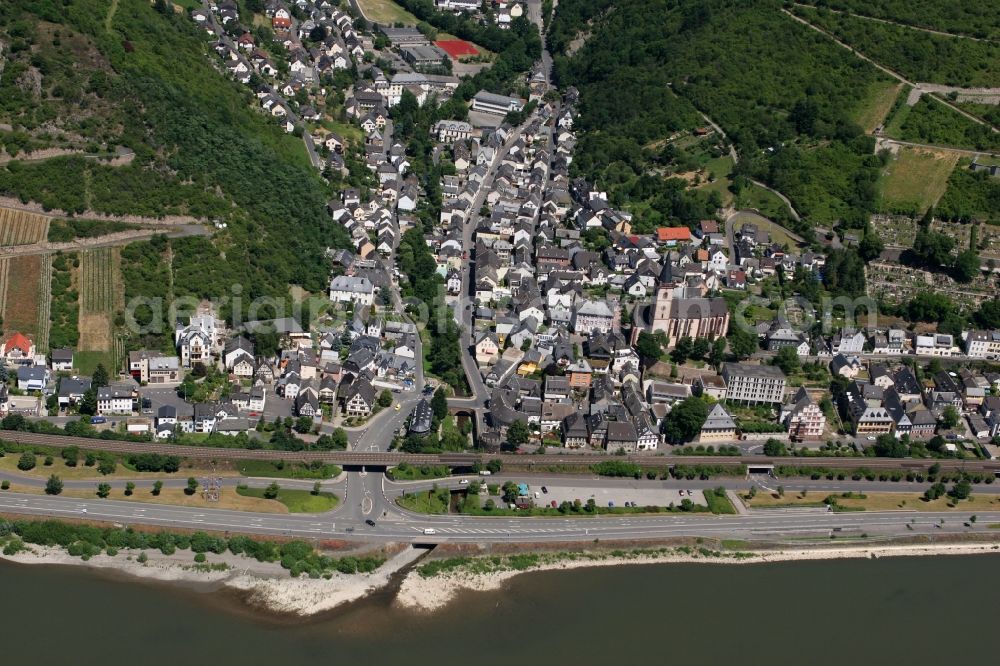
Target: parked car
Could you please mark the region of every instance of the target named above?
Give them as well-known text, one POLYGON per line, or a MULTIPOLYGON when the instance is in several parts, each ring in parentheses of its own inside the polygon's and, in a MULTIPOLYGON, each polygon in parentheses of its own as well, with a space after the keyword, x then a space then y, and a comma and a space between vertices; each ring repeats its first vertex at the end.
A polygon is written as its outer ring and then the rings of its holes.
POLYGON ((461 485, 467 485, 469 484, 469 480, 467 479, 463 479, 458 483, 461 485))
POLYGON ((542 492, 546 494, 548 493, 547 487, 546 486, 542 486, 541 489, 542 492))
POLYGON ((608 504, 609 507, 613 507, 615 506, 613 501, 609 501, 608 504))
POLYGON ((365 522, 368 526, 373 527, 375 526, 375 521, 371 519, 366 519, 365 522))

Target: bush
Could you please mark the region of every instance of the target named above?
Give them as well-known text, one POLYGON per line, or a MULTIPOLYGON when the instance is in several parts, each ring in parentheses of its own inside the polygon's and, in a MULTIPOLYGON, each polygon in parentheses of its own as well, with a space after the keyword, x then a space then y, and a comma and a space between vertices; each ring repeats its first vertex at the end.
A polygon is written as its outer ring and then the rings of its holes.
POLYGON ((0 489, 7 490, 10 488, 10 481, 5 479, 1 482, 0 483, 0 489))
POLYGON ((23 471, 28 471, 34 469, 36 465, 36 458, 33 452, 29 451, 25 451, 21 456, 16 467, 23 471))
POLYGON ((205 562, 207 558, 205 554, 201 552, 200 552, 196 554, 195 553, 194 560, 196 563, 203 563, 205 562))

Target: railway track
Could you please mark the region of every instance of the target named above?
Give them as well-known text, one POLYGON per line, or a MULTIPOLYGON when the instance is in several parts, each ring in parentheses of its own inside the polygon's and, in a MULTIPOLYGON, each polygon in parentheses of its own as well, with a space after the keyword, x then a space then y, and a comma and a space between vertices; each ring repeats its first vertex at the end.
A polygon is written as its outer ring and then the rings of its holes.
POLYGON ((943 470, 961 470, 976 472, 1000 473, 1000 461, 944 459, 906 459, 850 457, 680 456, 666 454, 638 455, 609 457, 595 454, 529 456, 525 455, 474 453, 415 454, 395 452, 318 451, 314 450, 292 451, 189 446, 163 443, 108 440, 4 430, 0 430, 0 440, 30 446, 43 446, 59 448, 74 446, 84 450, 96 450, 117 453, 151 453, 198 459, 229 460, 275 460, 318 461, 346 466, 394 466, 404 462, 414 465, 446 465, 454 467, 470 467, 476 463, 498 458, 506 465, 550 467, 557 466, 586 468, 595 463, 610 460, 624 461, 653 466, 744 465, 753 468, 766 468, 770 466, 791 466, 833 469, 853 469, 921 471, 936 463, 943 470))

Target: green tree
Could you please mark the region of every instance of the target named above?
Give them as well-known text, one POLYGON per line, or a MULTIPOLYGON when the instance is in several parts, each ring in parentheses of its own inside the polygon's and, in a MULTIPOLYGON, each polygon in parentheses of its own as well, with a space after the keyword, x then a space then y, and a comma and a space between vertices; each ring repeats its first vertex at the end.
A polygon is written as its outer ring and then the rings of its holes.
POLYGON ((510 445, 517 447, 524 445, 528 442, 530 435, 530 431, 526 423, 522 420, 518 419, 509 426, 507 432, 507 440, 510 445))
POLYGON ((313 427, 313 421, 312 417, 306 416, 301 416, 296 419, 294 430, 301 434, 309 433, 313 427))
POLYGON ((134 482, 130 481, 126 483, 124 494, 127 496, 131 496, 134 494, 135 486, 134 482))
POLYGON ((109 483, 104 482, 97 484, 97 496, 100 498, 106 498, 110 495, 111 487, 109 483))
POLYGON ((963 478, 954 485, 948 494, 956 500, 964 500, 970 498, 972 491, 972 487, 970 482, 967 478, 963 478))
POLYGON ((878 258, 884 249, 884 244, 881 238, 869 228, 866 232, 864 237, 860 243, 858 249, 859 255, 867 262, 878 258))
POLYGON ((787 449, 783 441, 775 439, 768 439, 765 443, 763 450, 766 456, 778 457, 787 455, 787 449))
POLYGON ((683 336, 677 340, 674 348, 671 353, 671 359, 677 363, 683 363, 688 359, 692 357, 693 345, 692 337, 687 336, 683 336))
POLYGON ((98 472, 102 475, 106 475, 113 474, 116 470, 116 460, 114 456, 109 454, 101 454, 98 466, 98 472))
POLYGON ((59 495, 63 489, 63 482, 59 477, 53 474, 49 476, 45 486, 45 493, 49 495, 59 495))
POLYGON ((263 497, 267 499, 276 499, 280 491, 280 487, 277 482, 273 482, 265 488, 263 493, 263 497))
POLYGON ((697 360, 704 359, 711 349, 713 343, 706 338, 700 337, 693 341, 690 353, 690 358, 697 360))
POLYGON ((319 495, 321 490, 321 481, 317 481, 313 483, 313 487, 311 493, 313 495, 319 495))
POLYGON ((447 396, 443 387, 438 387, 434 393, 430 405, 432 409, 434 420, 441 421, 447 416, 448 412, 447 396))
POLYGON ((189 477, 187 481, 187 485, 184 490, 185 494, 191 496, 195 494, 199 485, 198 480, 194 477, 189 477))
POLYGON ((163 482, 159 480, 154 482, 151 493, 155 496, 159 496, 162 490, 163 482))
POLYGON ((904 458, 909 452, 909 448, 906 443, 898 439, 892 434, 879 435, 873 448, 876 456, 879 457, 904 458))
POLYGON ((32 451, 25 451, 21 455, 17 464, 18 469, 25 471, 33 470, 36 465, 36 457, 32 451))
POLYGON ((773 359, 771 363, 779 368, 787 375, 792 375, 799 371, 801 365, 797 350, 794 347, 789 346, 781 348, 773 359))
POLYGON ((393 399, 391 391, 385 388, 379 395, 377 400, 378 406, 382 408, 386 408, 392 405, 393 399))
POLYGON ((658 337, 645 331, 641 331, 638 336, 635 347, 635 350, 646 367, 658 361, 662 354, 662 347, 658 337))
POLYGON ((661 429, 668 442, 677 444, 691 440, 698 435, 708 415, 708 406, 705 401, 697 397, 690 397, 679 403, 675 404, 664 420, 661 429))
POLYGON ((91 385, 94 389, 107 386, 109 383, 109 374, 103 364, 98 364, 91 378, 91 385))
POLYGON ((941 417, 941 424, 943 428, 950 429, 954 428, 958 425, 960 418, 958 410, 953 405, 949 405, 944 408, 941 417))
POLYGON ((712 345, 708 360, 710 364, 717 367, 725 360, 727 341, 725 337, 718 337, 712 343, 712 345))
POLYGON ((755 331, 751 330, 740 325, 731 326, 728 335, 730 352, 739 360, 745 359, 753 355, 759 348, 758 337, 755 331))
POLYGON ((972 281, 976 276, 980 274, 981 262, 979 255, 974 250, 970 249, 958 254, 955 260, 952 274, 956 281, 966 283, 972 281))

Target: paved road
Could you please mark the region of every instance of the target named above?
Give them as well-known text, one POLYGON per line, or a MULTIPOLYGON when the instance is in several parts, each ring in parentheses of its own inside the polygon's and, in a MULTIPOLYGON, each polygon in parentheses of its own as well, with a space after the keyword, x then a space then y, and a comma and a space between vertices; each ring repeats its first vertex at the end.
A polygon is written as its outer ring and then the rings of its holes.
MULTIPOLYGON (((252 73, 257 71, 246 58, 237 45, 225 31, 224 27, 219 24, 208 0, 202 0, 202 9, 208 14, 211 25, 218 36, 219 40, 226 44, 237 56, 239 61, 245 65, 252 73)), ((308 131, 303 131, 302 139, 311 163, 316 168, 322 169, 323 163, 317 152, 312 137, 308 131)), ((287 110, 287 119, 294 124, 298 124, 300 119, 294 112, 287 100, 275 89, 269 85, 263 83, 262 88, 279 99, 287 110)))
POLYGON ((836 527, 846 535, 864 533, 871 535, 928 534, 982 531, 986 525, 1000 522, 1000 512, 979 512, 979 527, 965 527, 969 515, 928 512, 832 513, 771 511, 735 516, 684 515, 680 514, 558 518, 478 518, 455 516, 418 516, 390 508, 374 494, 366 516, 375 516, 374 527, 359 522, 348 509, 355 501, 360 506, 365 496, 365 490, 348 481, 347 500, 335 512, 319 515, 287 514, 259 514, 217 509, 180 507, 98 499, 90 500, 11 493, 0 494, 0 512, 106 521, 115 523, 306 538, 338 538, 419 543, 588 541, 596 539, 657 539, 686 536, 757 539, 768 539, 830 534, 836 527), (423 534, 430 527, 435 534, 423 534))

